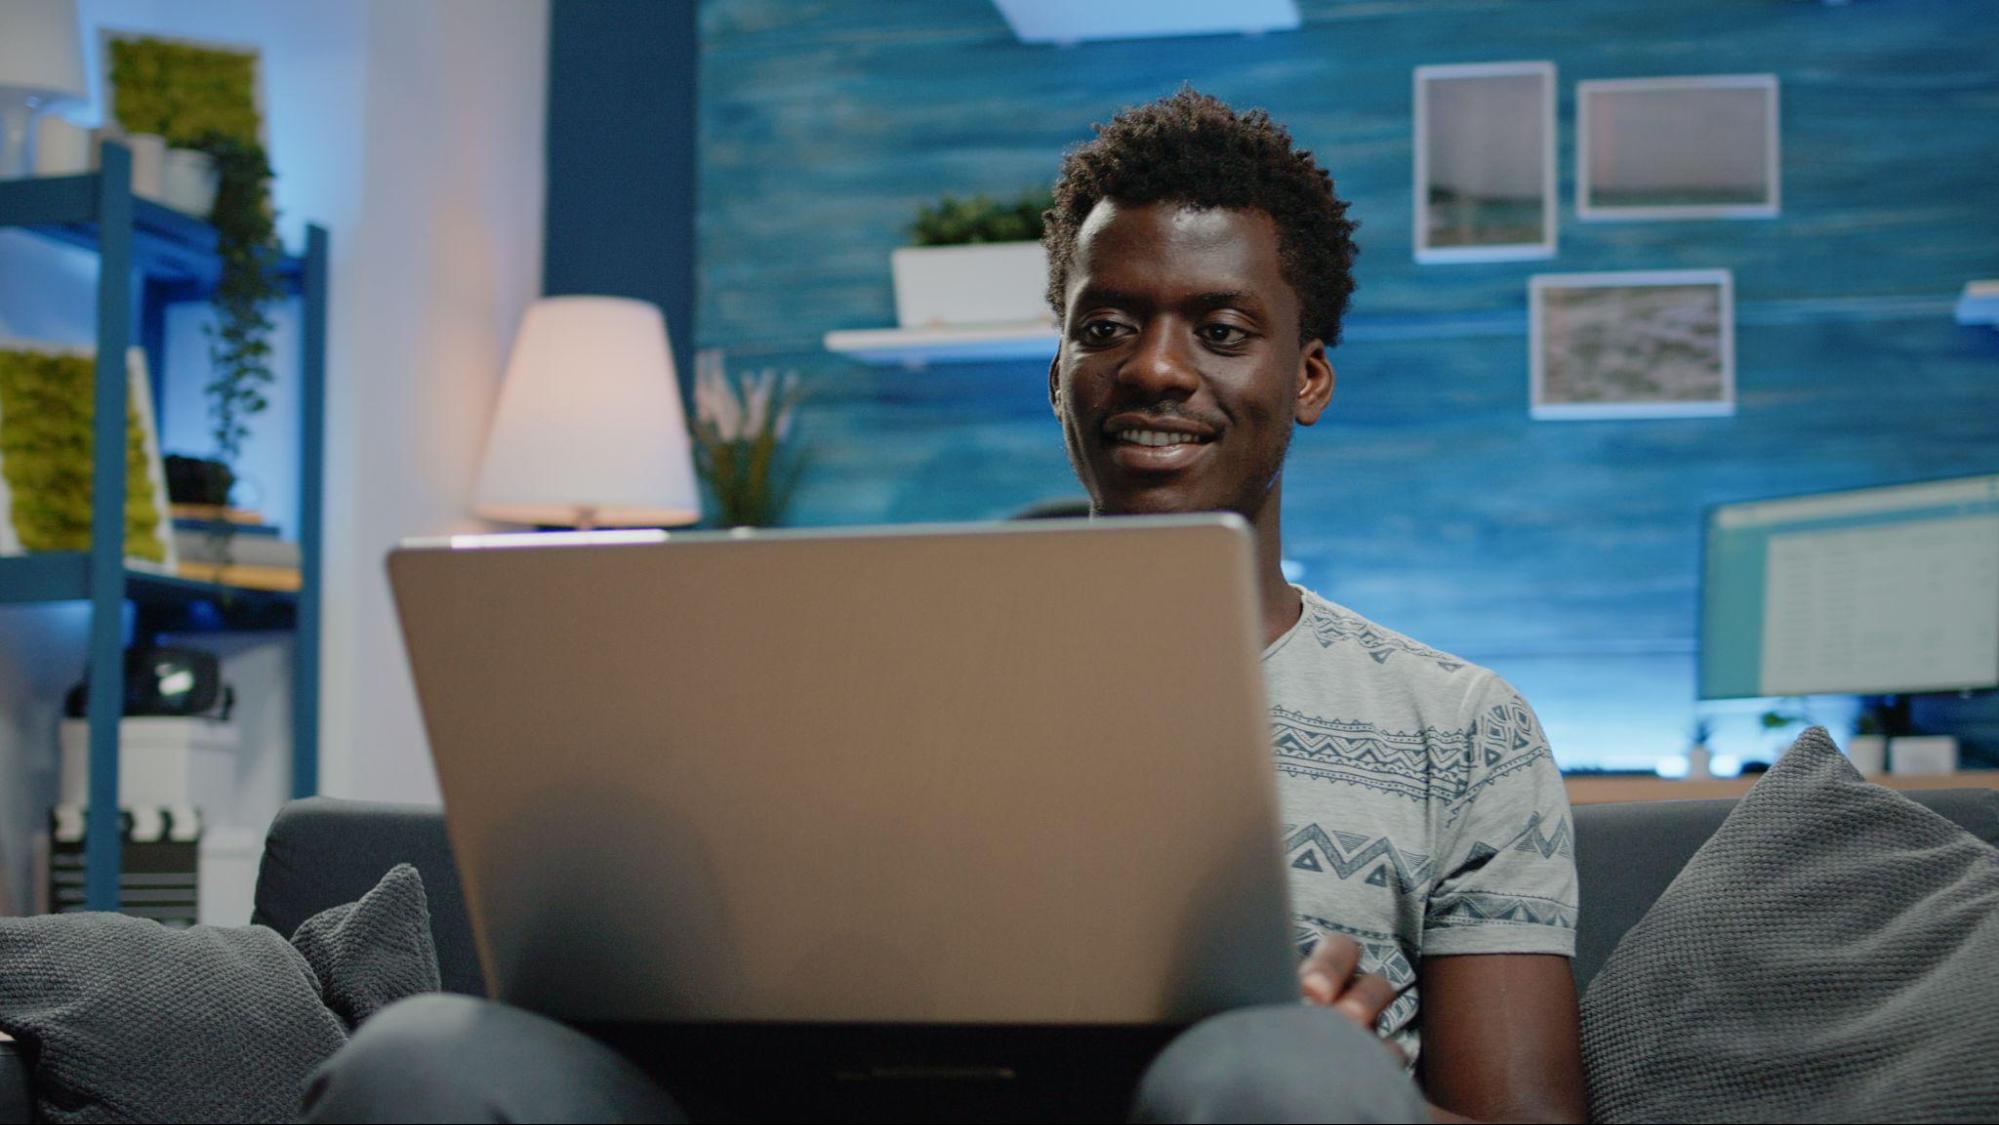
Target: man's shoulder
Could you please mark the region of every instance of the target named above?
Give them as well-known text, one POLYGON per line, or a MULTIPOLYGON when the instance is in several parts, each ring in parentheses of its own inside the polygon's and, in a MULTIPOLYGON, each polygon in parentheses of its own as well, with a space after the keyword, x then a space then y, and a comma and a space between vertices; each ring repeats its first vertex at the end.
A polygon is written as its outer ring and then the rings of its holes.
POLYGON ((1351 661, 1362 675, 1401 682, 1418 688, 1429 687, 1459 697, 1495 678, 1488 669, 1382 625, 1349 608, 1301 587, 1303 606, 1300 623, 1291 643, 1307 640, 1317 643, 1303 646, 1303 652, 1351 661))

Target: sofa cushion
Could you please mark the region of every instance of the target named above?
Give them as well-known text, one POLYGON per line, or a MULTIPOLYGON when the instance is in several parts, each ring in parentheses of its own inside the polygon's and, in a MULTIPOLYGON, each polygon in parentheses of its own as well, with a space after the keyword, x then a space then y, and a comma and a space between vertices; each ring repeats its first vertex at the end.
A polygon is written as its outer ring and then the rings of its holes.
POLYGON ((346 1041, 352 1021, 399 997, 398 989, 436 988, 437 972, 420 877, 406 865, 391 872, 359 902, 335 908, 301 926, 297 946, 266 926, 171 928, 120 914, 81 913, 0 920, 0 1030, 15 1037, 32 1063, 32 1086, 38 1119, 53 1121, 282 1121, 296 1118, 304 1077, 346 1041))
POLYGON ((444 990, 483 997, 486 992, 455 863, 440 808, 316 797, 290 801, 281 809, 268 832, 258 876, 253 921, 289 934, 308 918, 336 904, 353 901, 377 883, 383 872, 400 863, 412 863, 422 875, 444 990))
MULTIPOLYGON (((1639 921, 1696 852, 1724 822, 1738 802, 1731 798, 1577 805, 1573 811, 1575 850, 1583 906, 1577 928, 1577 948, 1572 964, 1578 995, 1584 994, 1624 935, 1639 921)), ((1988 843, 1999 845, 1999 789, 1974 788, 1906 791, 1905 796, 1946 817, 1988 843)))
POLYGON ((1926 1121, 1991 1120, 1999 1098, 1999 972, 1999 851, 1933 811, 1859 777, 1822 730, 1814 727, 1760 780, 1618 945, 1582 1002, 1584 1053, 1594 1119, 1605 1121, 1817 1120, 1926 1121))

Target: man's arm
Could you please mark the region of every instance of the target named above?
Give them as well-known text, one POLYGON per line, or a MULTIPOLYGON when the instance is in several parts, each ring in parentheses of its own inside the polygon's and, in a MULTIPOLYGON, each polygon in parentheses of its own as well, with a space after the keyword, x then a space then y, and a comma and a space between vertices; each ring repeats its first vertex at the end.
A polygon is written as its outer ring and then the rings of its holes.
POLYGON ((1544 954, 1469 954, 1422 957, 1418 970, 1421 995, 1422 1046, 1420 1066, 1425 1093, 1443 1121, 1470 1119, 1491 1122, 1584 1122, 1587 1101, 1581 1058, 1578 1008, 1569 958, 1544 954))

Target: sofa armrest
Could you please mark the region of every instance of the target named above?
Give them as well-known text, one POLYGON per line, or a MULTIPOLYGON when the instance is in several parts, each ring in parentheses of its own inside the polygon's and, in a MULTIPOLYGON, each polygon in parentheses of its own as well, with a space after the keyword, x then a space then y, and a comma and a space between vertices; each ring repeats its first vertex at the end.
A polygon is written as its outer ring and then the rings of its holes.
POLYGON ((454 858, 447 838, 440 808, 316 797, 288 802, 279 812, 268 833, 259 870, 252 921, 270 927, 289 937, 302 922, 324 909, 360 899, 395 864, 413 863, 423 878, 443 987, 448 991, 483 996, 485 989, 454 858))
POLYGON ((33 1102, 30 1069, 19 1043, 11 1039, 0 1038, 0 1125, 25 1125, 33 1119, 33 1102))

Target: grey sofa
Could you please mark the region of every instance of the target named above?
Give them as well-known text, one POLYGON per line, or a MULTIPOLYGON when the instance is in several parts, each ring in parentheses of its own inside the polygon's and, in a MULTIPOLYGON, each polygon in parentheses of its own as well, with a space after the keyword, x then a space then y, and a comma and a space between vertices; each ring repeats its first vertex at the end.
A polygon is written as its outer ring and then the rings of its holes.
MULTIPOLYGON (((289 935, 303 920, 326 908, 360 898, 394 863, 411 862, 419 868, 427 888, 443 988, 476 996, 484 991, 458 877, 437 809, 313 798, 289 803, 272 824, 262 859, 252 920, 289 935)), ((1579 993, 1584 990, 1628 929, 1633 926, 1731 811, 1732 799, 1577 806, 1574 811, 1574 837, 1583 904, 1574 969, 1579 993)), ((1915 792, 1911 796, 1989 842, 1999 845, 1999 790, 1959 789, 1915 792)), ((33 1104, 27 1065, 18 1043, 0 1043, 0 1122, 29 1122, 33 1104)))

